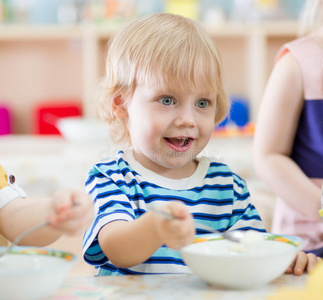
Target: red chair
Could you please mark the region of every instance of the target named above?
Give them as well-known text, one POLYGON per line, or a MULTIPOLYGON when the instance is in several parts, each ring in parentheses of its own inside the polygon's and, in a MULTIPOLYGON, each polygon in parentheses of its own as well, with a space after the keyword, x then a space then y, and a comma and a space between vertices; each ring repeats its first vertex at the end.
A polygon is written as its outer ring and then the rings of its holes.
POLYGON ((42 134, 59 135, 60 133, 56 126, 58 118, 67 117, 81 116, 82 114, 81 102, 74 100, 54 100, 54 101, 42 103, 37 105, 34 110, 34 134, 42 134))

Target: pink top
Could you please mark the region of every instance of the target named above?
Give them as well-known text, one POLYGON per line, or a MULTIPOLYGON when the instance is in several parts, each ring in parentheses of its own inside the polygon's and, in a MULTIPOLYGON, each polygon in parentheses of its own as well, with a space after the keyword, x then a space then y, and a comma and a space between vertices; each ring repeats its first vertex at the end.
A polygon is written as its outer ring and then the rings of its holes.
MULTIPOLYGON (((303 78, 304 104, 295 138, 291 157, 300 167, 307 176, 312 179, 314 183, 320 187, 323 182, 323 80, 323 49, 310 37, 303 37, 285 45, 281 49, 278 55, 279 58, 289 51, 299 63, 303 78)), ((276 204, 273 222, 271 230, 274 233, 296 235, 304 239, 306 243, 304 250, 311 250, 323 247, 323 223, 311 221, 299 211, 292 208, 282 199, 278 198, 276 204)))

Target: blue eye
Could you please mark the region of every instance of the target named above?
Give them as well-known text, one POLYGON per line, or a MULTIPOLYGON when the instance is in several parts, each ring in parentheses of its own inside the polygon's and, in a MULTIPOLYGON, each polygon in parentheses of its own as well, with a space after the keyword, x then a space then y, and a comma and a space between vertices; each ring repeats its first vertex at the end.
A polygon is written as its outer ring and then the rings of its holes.
POLYGON ((158 101, 162 104, 166 106, 169 106, 174 104, 174 99, 171 97, 163 97, 158 100, 158 101))
POLYGON ((199 100, 196 105, 197 106, 200 108, 204 108, 208 106, 209 102, 208 104, 208 100, 202 99, 204 100, 199 100))

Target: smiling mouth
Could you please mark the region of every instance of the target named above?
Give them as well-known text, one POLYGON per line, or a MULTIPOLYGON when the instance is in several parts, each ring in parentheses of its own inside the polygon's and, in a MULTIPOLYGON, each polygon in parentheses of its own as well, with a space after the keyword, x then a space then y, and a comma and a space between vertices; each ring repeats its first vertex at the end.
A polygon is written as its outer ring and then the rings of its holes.
POLYGON ((190 146, 193 140, 192 138, 186 137, 181 137, 177 138, 165 138, 167 142, 176 147, 177 148, 184 148, 190 146))

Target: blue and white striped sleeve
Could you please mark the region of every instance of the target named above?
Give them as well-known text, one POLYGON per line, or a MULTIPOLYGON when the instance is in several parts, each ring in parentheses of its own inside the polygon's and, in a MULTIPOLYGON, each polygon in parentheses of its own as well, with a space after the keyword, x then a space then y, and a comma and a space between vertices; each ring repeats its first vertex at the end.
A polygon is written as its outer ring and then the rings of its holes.
POLYGON ((107 262, 107 258, 104 254, 98 242, 98 232, 108 223, 119 220, 130 221, 135 220, 135 214, 128 197, 119 187, 125 183, 121 180, 117 183, 111 179, 109 175, 105 174, 97 167, 93 167, 89 173, 88 179, 86 182, 86 190, 90 195, 94 204, 95 213, 95 218, 83 237, 83 251, 84 259, 90 264, 99 266, 107 262))
POLYGON ((241 230, 254 230, 262 232, 266 232, 265 228, 257 210, 251 202, 250 194, 245 181, 237 175, 233 173, 233 180, 234 196, 232 215, 230 222, 230 230, 240 229, 241 230))

